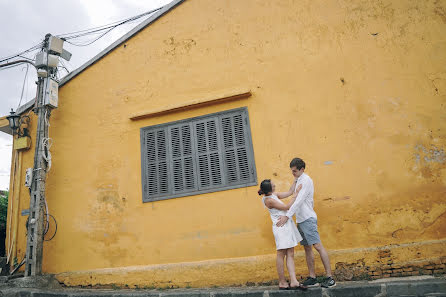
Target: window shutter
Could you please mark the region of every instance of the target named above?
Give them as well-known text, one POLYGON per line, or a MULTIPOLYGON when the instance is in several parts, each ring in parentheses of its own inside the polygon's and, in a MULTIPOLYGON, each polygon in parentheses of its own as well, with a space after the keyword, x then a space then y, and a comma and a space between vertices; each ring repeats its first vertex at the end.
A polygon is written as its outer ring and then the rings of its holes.
POLYGON ((168 164, 167 132, 166 129, 158 129, 160 130, 150 131, 145 133, 146 165, 146 178, 144 190, 146 195, 144 196, 148 199, 169 193, 168 164))
POLYGON ((194 122, 196 144, 196 148, 198 175, 198 186, 199 190, 221 187, 224 183, 222 170, 221 147, 219 136, 218 117, 207 118, 207 119, 194 122))
POLYGON ((141 128, 141 146, 143 201, 147 202, 238 188, 256 185, 257 181, 247 108, 245 107, 184 120, 141 128))
POLYGON ((169 128, 172 164, 171 165, 173 193, 191 192, 197 190, 197 182, 195 164, 194 148, 193 143, 192 127, 191 123, 183 123, 185 124, 176 125, 169 128))
POLYGON ((254 178, 251 168, 249 158, 250 152, 247 129, 247 116, 242 112, 237 112, 239 113, 223 115, 221 118, 222 136, 224 149, 225 173, 228 184, 237 184, 251 182, 254 178))

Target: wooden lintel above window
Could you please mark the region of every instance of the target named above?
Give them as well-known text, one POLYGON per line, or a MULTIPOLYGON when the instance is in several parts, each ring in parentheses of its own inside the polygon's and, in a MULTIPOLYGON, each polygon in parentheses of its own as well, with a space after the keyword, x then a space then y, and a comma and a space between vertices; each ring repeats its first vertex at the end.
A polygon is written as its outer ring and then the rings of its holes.
POLYGON ((203 98, 181 103, 174 105, 166 106, 161 108, 133 114, 130 117, 131 120, 137 120, 166 114, 180 111, 192 108, 196 108, 209 105, 230 101, 247 98, 252 95, 250 90, 246 89, 247 90, 240 90, 228 92, 218 96, 214 96, 203 98))

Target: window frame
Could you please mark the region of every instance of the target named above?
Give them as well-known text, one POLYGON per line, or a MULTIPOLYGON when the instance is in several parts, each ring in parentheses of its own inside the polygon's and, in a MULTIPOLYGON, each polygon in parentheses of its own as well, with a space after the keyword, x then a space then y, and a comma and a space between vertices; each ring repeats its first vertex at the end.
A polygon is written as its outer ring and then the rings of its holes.
MULTIPOLYGON (((257 174, 252 138, 251 126, 247 107, 232 109, 190 118, 149 126, 140 128, 141 174, 142 202, 152 202, 170 199, 186 197, 229 190, 254 186, 258 185, 257 174), (147 150, 145 141, 145 133, 152 130, 156 131, 163 128, 169 135, 169 129, 174 126, 189 123, 192 128, 193 155, 197 156, 195 130, 193 127, 195 122, 209 118, 217 117, 219 126, 220 120, 225 114, 232 114, 239 113, 247 119, 244 127, 246 135, 245 136, 248 143, 246 145, 248 160, 248 165, 251 172, 250 177, 251 181, 244 183, 228 185, 226 181, 227 178, 224 173, 224 169, 227 165, 223 155, 221 157, 221 169, 223 174, 222 179, 225 180, 226 185, 221 187, 213 187, 192 192, 172 194, 158 194, 151 198, 148 197, 144 188, 146 183, 145 179, 146 178, 144 171, 146 170, 148 161, 147 154, 147 150)), ((168 168, 172 166, 172 159, 170 145, 169 143, 170 139, 167 135, 167 159, 169 163, 168 168)), ((221 143, 222 132, 220 125, 218 128, 220 133, 217 137, 221 143)), ((196 183, 198 186, 199 180, 199 172, 194 172, 197 176, 196 183)), ((170 192, 173 181, 171 178, 168 182, 170 192)), ((197 159, 195 159, 194 168, 197 168, 197 159)), ((224 151, 223 147, 219 148, 224 151)))

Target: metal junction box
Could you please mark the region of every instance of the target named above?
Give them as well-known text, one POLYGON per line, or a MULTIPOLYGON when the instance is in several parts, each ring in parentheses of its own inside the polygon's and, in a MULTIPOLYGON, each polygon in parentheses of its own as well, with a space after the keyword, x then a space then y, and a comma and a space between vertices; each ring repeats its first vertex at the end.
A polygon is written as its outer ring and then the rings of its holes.
POLYGON ((50 54, 46 55, 48 54, 45 52, 41 52, 36 55, 36 59, 35 64, 37 68, 43 68, 47 66, 50 67, 57 67, 59 62, 59 57, 55 55, 50 54), (48 56, 48 60, 47 58, 48 56))
POLYGON ((58 83, 54 80, 46 77, 45 82, 44 101, 44 105, 48 106, 52 108, 57 108, 58 106, 58 83))
POLYGON ((31 145, 31 141, 30 137, 26 136, 22 137, 20 137, 14 140, 13 145, 14 150, 24 150, 29 149, 31 145))
POLYGON ((49 50, 58 54, 61 54, 63 50, 63 45, 64 41, 58 37, 52 36, 49 39, 49 44, 48 48, 49 50))

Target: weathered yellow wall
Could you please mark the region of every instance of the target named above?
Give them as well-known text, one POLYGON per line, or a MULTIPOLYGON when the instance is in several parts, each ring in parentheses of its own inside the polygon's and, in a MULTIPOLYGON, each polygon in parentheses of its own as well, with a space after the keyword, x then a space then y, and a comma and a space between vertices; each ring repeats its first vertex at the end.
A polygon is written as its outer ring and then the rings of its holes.
MULTIPOLYGON (((203 261, 214 267, 222 284, 251 281, 254 271, 262 270, 261 279, 275 278, 274 257, 275 250, 270 220, 257 195, 257 186, 150 203, 142 203, 139 128, 244 106, 248 106, 258 179, 273 178, 282 190, 288 188, 291 178, 288 165, 293 156, 302 157, 307 163, 307 173, 313 178, 316 190, 315 202, 323 244, 331 251, 333 268, 336 262, 354 262, 363 257, 373 265, 375 254, 367 251, 385 246, 394 248, 395 261, 429 259, 445 255, 446 231, 446 156, 444 151, 446 120, 446 1, 290 1, 220 1, 188 0, 170 12, 75 78, 60 89, 60 106, 52 114, 50 134, 54 141, 52 149, 53 166, 48 176, 47 193, 50 212, 58 219, 58 234, 44 246, 44 271, 54 273, 134 266, 146 266, 159 272, 166 268, 160 264, 203 261), (225 92, 235 88, 250 88, 253 94, 251 98, 135 121, 128 118, 135 113, 225 92), (226 269, 222 263, 229 258, 237 258, 236 262, 247 269, 226 269)), ((131 274, 136 269, 128 268, 133 284, 165 284, 171 279, 179 285, 190 283, 200 287, 216 283, 205 271, 197 273, 198 265, 186 264, 155 281, 149 273, 131 274)), ((61 279, 70 285, 96 283, 90 273, 61 274, 61 279)), ((106 273, 99 283, 122 282, 122 269, 120 273, 106 273)), ((307 273, 300 246, 296 263, 299 274, 307 273)), ((24 163, 32 163, 32 153, 23 156, 24 163)), ((23 192, 20 198, 28 204, 28 196, 23 192)), ((20 251, 24 250, 25 241, 19 241, 20 251)))

